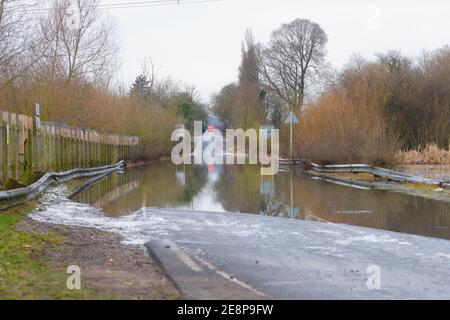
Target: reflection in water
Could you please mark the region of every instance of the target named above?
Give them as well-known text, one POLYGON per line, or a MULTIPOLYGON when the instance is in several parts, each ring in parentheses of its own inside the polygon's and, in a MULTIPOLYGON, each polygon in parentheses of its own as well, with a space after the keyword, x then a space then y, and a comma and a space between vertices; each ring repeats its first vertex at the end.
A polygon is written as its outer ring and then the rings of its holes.
POLYGON ((208 177, 207 173, 202 167, 189 168, 189 170, 183 170, 183 166, 177 167, 168 163, 162 163, 144 167, 128 168, 124 174, 113 174, 108 178, 88 188, 78 195, 74 200, 86 203, 103 208, 106 213, 112 216, 118 216, 128 214, 134 212, 143 207, 183 208, 196 209, 192 205, 195 197, 202 191, 203 186, 207 183, 208 177), (116 197, 111 197, 108 201, 104 201, 110 194, 119 195, 116 197))
POLYGON ((260 176, 260 167, 248 165, 242 166, 175 166, 168 162, 128 169, 124 174, 115 174, 81 192, 74 200, 103 208, 106 214, 113 216, 129 214, 143 207, 153 207, 187 209, 207 211, 222 211, 241 212, 302 219, 319 220, 323 219, 328 221, 450 239, 450 207, 449 203, 380 190, 362 190, 311 179, 282 172, 275 176, 260 176))

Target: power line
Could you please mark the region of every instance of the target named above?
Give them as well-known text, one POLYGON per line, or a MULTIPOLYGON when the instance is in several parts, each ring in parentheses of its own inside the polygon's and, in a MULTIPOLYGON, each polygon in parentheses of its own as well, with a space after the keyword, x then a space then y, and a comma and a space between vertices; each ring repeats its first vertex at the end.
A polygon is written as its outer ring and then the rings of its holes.
MULTIPOLYGON (((175 5, 198 4, 206 3, 221 2, 225 0, 149 0, 145 1, 123 2, 100 4, 96 7, 104 10, 121 9, 133 8, 162 6, 175 5)), ((19 11, 31 13, 36 12, 49 11, 57 9, 53 7, 41 8, 29 8, 29 6, 15 6, 17 7, 5 8, 4 12, 12 12, 19 11)))
POLYGON ((98 6, 100 8, 107 8, 119 6, 119 7, 124 6, 132 6, 136 5, 139 6, 153 4, 183 4, 184 1, 176 0, 147 0, 145 1, 118 2, 114 3, 106 3, 102 4, 101 1, 98 6))
MULTIPOLYGON (((129 5, 150 4, 153 3, 165 3, 172 2, 183 3, 179 0, 146 0, 148 1, 127 2, 106 3, 102 4, 102 1, 99 1, 99 3, 97 7, 101 8, 102 7, 118 6, 129 5)), ((14 10, 25 9, 30 7, 35 7, 37 6, 36 2, 35 4, 24 4, 15 6, 8 8, 4 9, 13 11, 14 10)), ((33 10, 51 10, 55 8, 53 7, 46 7, 48 8, 42 7, 44 8, 36 8, 33 10)))
POLYGON ((147 7, 156 6, 177 5, 196 4, 216 2, 221 2, 225 0, 194 0, 186 1, 172 0, 164 1, 160 0, 162 1, 146 1, 138 2, 134 5, 130 3, 126 4, 125 3, 120 5, 117 4, 113 5, 109 5, 99 6, 100 9, 115 9, 130 8, 147 7))

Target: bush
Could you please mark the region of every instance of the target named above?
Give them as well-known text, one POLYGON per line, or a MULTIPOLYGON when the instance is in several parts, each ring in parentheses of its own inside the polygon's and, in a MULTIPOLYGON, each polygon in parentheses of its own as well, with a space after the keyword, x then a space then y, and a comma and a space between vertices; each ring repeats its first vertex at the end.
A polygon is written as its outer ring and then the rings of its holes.
POLYGON ((128 134, 136 135, 140 137, 140 145, 138 158, 146 160, 156 160, 162 156, 169 155, 174 144, 171 140, 171 134, 177 124, 183 123, 183 119, 176 111, 176 106, 162 107, 158 105, 151 106, 145 110, 138 111, 136 105, 131 105, 128 111, 128 115, 126 118, 126 125, 128 134))
POLYGON ((295 157, 308 159, 322 163, 365 163, 377 165, 389 165, 393 163, 398 144, 396 136, 381 112, 376 107, 360 102, 353 101, 344 93, 338 90, 333 90, 322 95, 316 104, 309 106, 299 117, 301 122, 295 126, 294 135, 294 149, 295 157))

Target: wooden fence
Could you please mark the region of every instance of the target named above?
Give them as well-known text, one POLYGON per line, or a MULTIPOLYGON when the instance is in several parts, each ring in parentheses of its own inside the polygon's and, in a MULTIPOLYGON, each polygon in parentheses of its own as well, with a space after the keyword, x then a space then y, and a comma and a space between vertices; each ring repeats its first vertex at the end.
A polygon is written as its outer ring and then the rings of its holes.
POLYGON ((84 168, 112 164, 120 160, 128 160, 134 148, 138 145, 139 141, 137 137, 100 133, 93 130, 71 127, 66 125, 40 121, 39 114, 39 107, 37 104, 34 118, 24 115, 0 111, 0 183, 2 189, 10 189, 18 185, 27 185, 34 181, 37 174, 52 171, 58 171, 76 168, 84 168))

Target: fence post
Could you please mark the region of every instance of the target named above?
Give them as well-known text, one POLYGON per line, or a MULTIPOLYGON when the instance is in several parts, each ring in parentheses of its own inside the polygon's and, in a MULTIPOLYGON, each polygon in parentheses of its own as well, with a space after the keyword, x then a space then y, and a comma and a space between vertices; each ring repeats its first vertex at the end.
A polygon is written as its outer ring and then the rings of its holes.
POLYGON ((32 128, 27 127, 29 128, 26 129, 27 133, 26 148, 25 152, 26 164, 26 179, 28 182, 28 179, 32 173, 33 155, 33 147, 32 128))
POLYGON ((52 167, 52 171, 56 171, 57 169, 57 150, 56 131, 56 127, 52 125, 51 128, 51 148, 52 152, 51 157, 52 167))
POLYGON ((23 115, 19 115, 18 120, 18 152, 19 174, 18 174, 20 182, 25 183, 27 182, 26 171, 25 148, 25 142, 26 138, 25 134, 27 122, 27 117, 23 115))
POLYGON ((35 141, 34 140, 35 152, 34 154, 35 158, 33 164, 33 168, 35 171, 39 171, 41 167, 41 158, 40 160, 41 154, 41 145, 40 136, 41 138, 40 131, 41 127, 40 114, 40 106, 37 102, 35 105, 34 113, 33 130, 33 134, 35 141))
POLYGON ((1 159, 2 181, 2 186, 3 188, 6 184, 8 180, 8 143, 9 145, 8 136, 9 126, 5 120, 4 117, 4 113, 0 111, 0 128, 1 152, 2 154, 1 159))
POLYGON ((40 114, 40 106, 36 102, 33 117, 24 115, 0 111, 0 185, 3 189, 11 179, 24 184, 29 183, 33 173, 40 171, 58 171, 78 167, 82 168, 115 163, 120 160, 128 160, 132 149, 136 146, 138 141, 136 137, 125 136, 114 134, 99 133, 95 130, 74 128, 66 125, 56 125, 48 122, 41 123, 40 114))

